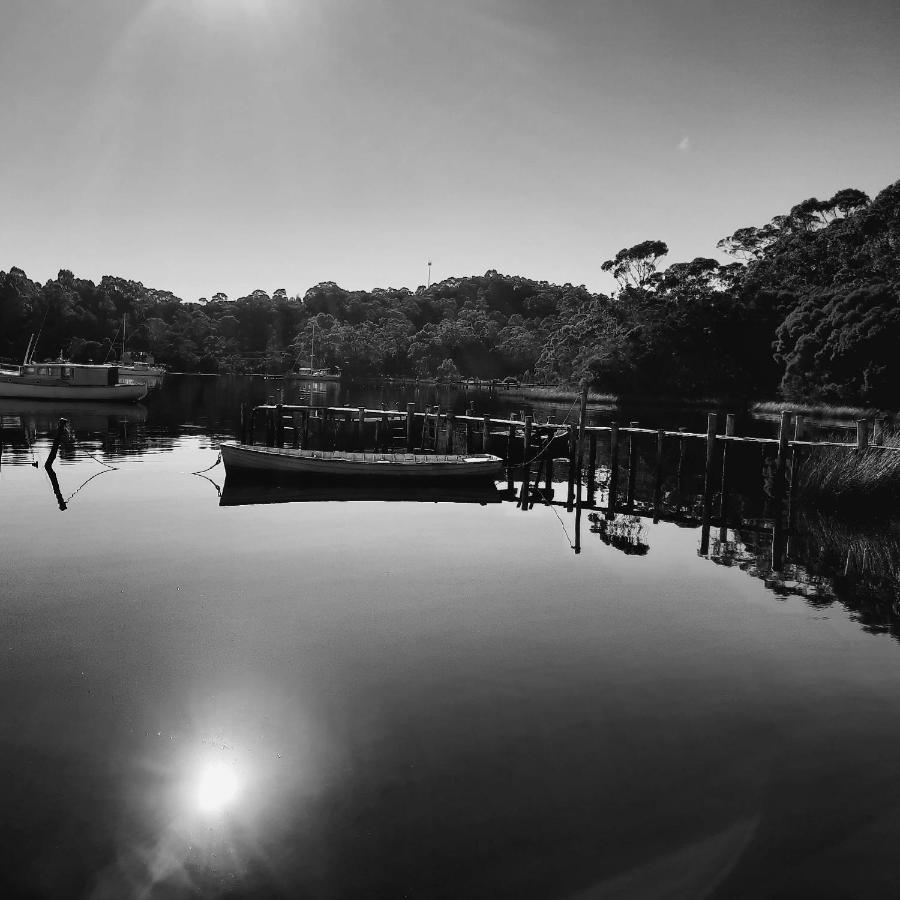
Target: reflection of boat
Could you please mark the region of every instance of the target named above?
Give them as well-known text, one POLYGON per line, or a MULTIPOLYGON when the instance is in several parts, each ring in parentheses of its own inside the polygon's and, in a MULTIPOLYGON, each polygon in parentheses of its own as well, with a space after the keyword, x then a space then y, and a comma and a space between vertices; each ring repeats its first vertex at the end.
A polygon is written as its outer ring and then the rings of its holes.
POLYGON ((118 367, 102 365, 85 365, 66 362, 32 363, 0 371, 0 398, 39 400, 86 401, 117 401, 132 402, 142 399, 146 394, 148 389, 146 384, 127 383, 120 380, 118 367))
POLYGON ((0 414, 18 416, 35 420, 45 421, 55 428, 59 418, 63 417, 75 422, 93 419, 99 421, 114 418, 131 423, 145 422, 147 417, 147 409, 144 405, 135 403, 97 402, 83 401, 75 403, 68 403, 49 401, 43 401, 37 404, 31 400, 0 398, 0 414))
POLYGON ((287 484, 253 481, 236 481, 230 477, 226 477, 220 497, 220 506, 231 506, 298 502, 351 501, 478 503, 482 505, 501 502, 501 496, 492 482, 452 484, 409 482, 385 482, 368 481, 361 485, 358 481, 330 480, 307 485, 287 484))
POLYGON ((503 471, 503 461, 498 457, 487 454, 432 455, 405 453, 376 453, 310 450, 259 446, 227 441, 221 444, 222 459, 227 471, 238 471, 302 476, 355 477, 419 480, 428 479, 466 479, 479 478, 490 479, 500 477, 503 471))

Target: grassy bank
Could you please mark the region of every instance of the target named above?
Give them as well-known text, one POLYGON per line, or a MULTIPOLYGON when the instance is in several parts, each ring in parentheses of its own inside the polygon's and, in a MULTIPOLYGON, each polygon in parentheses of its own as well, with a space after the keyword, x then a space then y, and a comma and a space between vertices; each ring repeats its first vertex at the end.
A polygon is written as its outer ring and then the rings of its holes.
POLYGON ((805 451, 798 475, 798 491, 801 500, 818 508, 838 510, 843 514, 858 517, 895 514, 900 503, 900 433, 890 433, 881 438, 879 447, 871 447, 864 452, 836 447, 821 447, 805 451))
POLYGON ((824 403, 808 403, 796 401, 778 400, 756 402, 750 405, 750 412, 755 413, 779 414, 783 409, 806 415, 839 418, 872 418, 877 412, 874 408, 848 405, 836 405, 824 403))

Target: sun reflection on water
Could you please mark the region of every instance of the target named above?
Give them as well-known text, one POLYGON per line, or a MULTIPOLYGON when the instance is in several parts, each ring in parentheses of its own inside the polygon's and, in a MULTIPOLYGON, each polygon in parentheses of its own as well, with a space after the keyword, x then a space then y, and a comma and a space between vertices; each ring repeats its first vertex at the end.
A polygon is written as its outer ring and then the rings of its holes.
POLYGON ((224 813, 234 807, 239 797, 241 785, 239 775, 233 766, 223 762, 212 762, 202 767, 197 778, 195 797, 196 807, 199 812, 206 815, 212 815, 224 813))

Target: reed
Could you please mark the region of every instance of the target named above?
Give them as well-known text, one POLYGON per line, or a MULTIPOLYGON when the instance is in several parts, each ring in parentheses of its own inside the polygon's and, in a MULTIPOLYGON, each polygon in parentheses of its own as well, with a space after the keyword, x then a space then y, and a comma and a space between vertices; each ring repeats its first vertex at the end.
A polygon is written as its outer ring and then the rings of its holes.
POLYGON ((843 514, 882 515, 896 511, 900 495, 900 432, 882 434, 878 447, 871 447, 864 451, 850 450, 838 447, 819 447, 807 450, 798 475, 797 492, 800 500, 819 508, 840 510, 843 514))
POLYGON ((792 410, 799 413, 832 418, 844 418, 873 417, 877 411, 870 407, 862 407, 847 405, 837 405, 825 403, 806 403, 794 401, 775 400, 777 401, 762 401, 751 404, 750 409, 752 413, 779 413, 787 405, 792 410))

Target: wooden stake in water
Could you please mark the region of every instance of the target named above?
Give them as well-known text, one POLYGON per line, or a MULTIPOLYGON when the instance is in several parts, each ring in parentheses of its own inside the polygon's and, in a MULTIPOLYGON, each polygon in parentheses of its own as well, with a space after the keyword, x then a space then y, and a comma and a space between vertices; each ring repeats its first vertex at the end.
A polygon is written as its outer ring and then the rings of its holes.
POLYGON ((618 476, 618 459, 619 427, 617 423, 613 422, 610 425, 610 450, 608 499, 608 503, 605 518, 610 520, 614 518, 617 504, 618 476))
MULTIPOLYGON (((729 492, 727 459, 729 452, 729 441, 723 442, 721 476, 719 519, 719 540, 724 542, 727 538, 728 498, 729 492)), ((726 418, 725 436, 730 437, 734 436, 735 428, 735 417, 734 413, 727 413, 726 418)))
POLYGON ((413 429, 415 404, 411 402, 406 405, 406 435, 407 451, 412 452, 414 445, 413 429))
POLYGON ((654 496, 653 500, 654 506, 654 524, 658 523, 661 509, 661 500, 663 473, 663 454, 665 434, 665 430, 661 428, 657 430, 657 437, 656 458, 654 476, 654 496))
POLYGON ((57 456, 60 444, 67 430, 68 422, 67 418, 60 418, 50 453, 45 463, 45 468, 49 470, 53 465, 57 456))
POLYGON ((701 555, 709 552, 709 534, 712 494, 713 472, 713 466, 715 454, 716 434, 718 417, 716 413, 708 413, 708 420, 706 442, 706 458, 702 513, 701 555))
POLYGON ((597 485, 596 478, 597 436, 596 433, 592 432, 589 436, 588 443, 589 447, 588 458, 588 505, 593 505, 596 495, 596 489, 597 485))
MULTIPOLYGON (((634 432, 629 432, 628 439, 628 476, 626 498, 626 507, 628 511, 633 510, 635 498, 636 476, 638 458, 637 453, 637 436, 634 432)), ((631 428, 637 428, 639 424, 636 420, 629 423, 631 428)))

